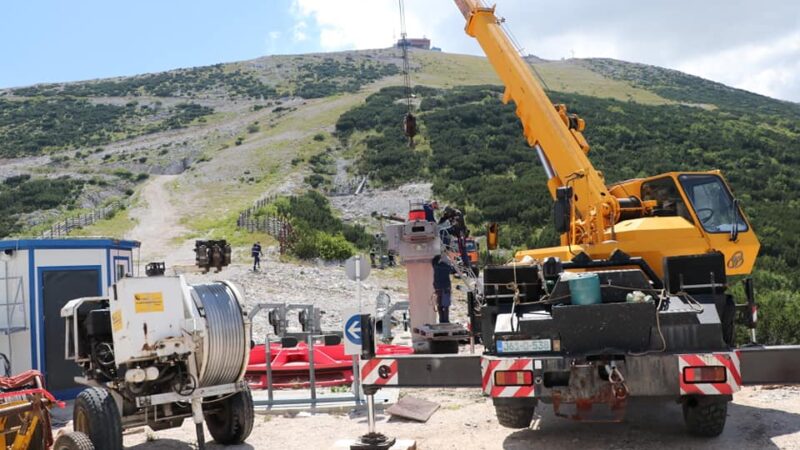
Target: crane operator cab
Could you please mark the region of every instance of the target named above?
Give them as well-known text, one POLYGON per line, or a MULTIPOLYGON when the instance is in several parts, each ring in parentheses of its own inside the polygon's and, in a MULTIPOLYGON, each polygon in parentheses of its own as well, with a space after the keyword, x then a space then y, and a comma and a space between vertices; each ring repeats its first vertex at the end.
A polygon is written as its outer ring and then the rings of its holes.
POLYGON ((695 224, 690 209, 694 212, 698 223, 706 233, 729 233, 732 237, 739 232, 746 232, 749 227, 742 214, 738 205, 721 177, 715 174, 696 173, 661 176, 641 182, 641 198, 643 203, 654 202, 651 216, 679 216, 691 223, 695 224))
POLYGON ((621 217, 615 227, 620 241, 634 241, 643 237, 642 233, 653 228, 644 225, 649 221, 659 221, 652 225, 660 230, 649 235, 647 241, 661 241, 659 255, 644 255, 655 267, 660 266, 660 259, 671 254, 673 250, 671 246, 663 247, 663 243, 669 243, 680 247, 683 254, 701 254, 712 251, 720 251, 725 254, 728 275, 746 274, 750 272, 759 249, 757 238, 724 179, 719 171, 689 173, 673 172, 642 179, 629 180, 609 186, 610 193, 619 199, 633 198, 641 206, 638 212, 621 217), (675 222, 675 218, 684 219, 675 222))

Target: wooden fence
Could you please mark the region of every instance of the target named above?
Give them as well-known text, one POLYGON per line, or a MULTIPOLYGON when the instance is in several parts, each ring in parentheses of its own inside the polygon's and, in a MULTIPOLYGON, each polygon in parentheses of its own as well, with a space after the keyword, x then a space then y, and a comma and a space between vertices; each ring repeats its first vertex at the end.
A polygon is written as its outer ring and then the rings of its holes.
POLYGON ((95 209, 79 216, 66 218, 53 224, 50 228, 42 232, 41 237, 47 239, 60 238, 68 235, 72 230, 77 229, 94 224, 98 221, 112 217, 114 213, 123 207, 122 202, 116 201, 106 206, 95 209))
POLYGON ((254 203, 254 205, 241 212, 237 220, 237 227, 251 232, 263 232, 275 238, 279 243, 281 254, 285 254, 289 249, 294 239, 293 229, 290 222, 287 217, 271 214, 264 214, 256 216, 257 211, 273 201, 277 198, 275 196, 271 196, 260 199, 254 203))

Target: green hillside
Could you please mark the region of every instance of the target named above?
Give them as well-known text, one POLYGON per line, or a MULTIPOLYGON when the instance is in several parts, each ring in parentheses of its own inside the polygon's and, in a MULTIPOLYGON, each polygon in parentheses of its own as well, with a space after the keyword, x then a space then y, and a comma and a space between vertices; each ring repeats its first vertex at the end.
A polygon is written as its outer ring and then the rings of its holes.
MULTIPOLYGON (((723 170, 758 232, 763 246, 756 275, 767 317, 762 324, 762 338, 769 342, 800 342, 797 326, 800 301, 797 291, 800 286, 800 204, 793 193, 800 192, 800 179, 795 175, 800 167, 800 107, 676 72, 613 61, 616 77, 643 88, 649 88, 670 102, 656 104, 554 91, 549 94, 555 103, 565 103, 588 122, 586 136, 592 146, 590 158, 611 182, 676 170, 723 170)), ((439 89, 418 86, 414 93, 420 101, 418 120, 423 131, 420 145, 413 150, 407 146, 398 123, 404 108, 396 101, 404 95, 401 88, 386 88, 368 98, 364 104, 343 115, 337 123, 337 134, 346 144, 363 150, 358 167, 385 185, 395 185, 414 180, 432 180, 436 196, 465 210, 473 227, 479 230, 486 222, 495 221, 505 225, 501 243, 508 247, 527 248, 554 245, 557 238, 551 227, 551 204, 543 170, 522 136, 521 126, 512 105, 501 105, 501 86, 481 85, 439 89)), ((594 69, 598 61, 580 62, 594 69)))
MULTIPOLYGON (((406 147, 400 127, 403 112, 399 49, 322 54, 270 56, 247 61, 102 80, 48 84, 0 90, 0 196, 6 199, 0 235, 30 233, 50 221, 125 197, 131 207, 140 200, 135 193, 149 177, 172 173, 169 195, 187 233, 180 240, 203 236, 236 236, 236 243, 250 239, 234 226, 239 212, 270 191, 300 192, 311 187, 330 188, 340 162, 351 162, 350 174, 369 174, 373 188, 397 186, 408 181, 432 181, 436 197, 467 210, 473 230, 490 220, 503 223, 502 244, 510 248, 549 245, 556 239, 550 225, 550 201, 541 167, 524 142, 513 105, 501 105, 499 80, 483 57, 412 50, 411 54, 421 131, 416 149, 406 147)), ((668 69, 607 59, 547 61, 530 58, 555 102, 563 102, 587 121, 592 160, 610 182, 672 170, 723 169, 753 222, 763 245, 757 276, 766 309, 774 309, 763 324, 765 340, 783 338, 800 342, 800 330, 792 319, 800 310, 800 201, 793 197, 799 191, 800 105, 768 98, 668 69)), ((80 232, 123 235, 134 225, 126 210, 117 217, 80 232)))

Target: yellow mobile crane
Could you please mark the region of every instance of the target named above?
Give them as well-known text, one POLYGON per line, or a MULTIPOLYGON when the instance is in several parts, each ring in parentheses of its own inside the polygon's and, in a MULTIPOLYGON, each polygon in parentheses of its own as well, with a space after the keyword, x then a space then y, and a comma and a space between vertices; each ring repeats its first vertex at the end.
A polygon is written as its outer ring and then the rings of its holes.
POLYGON ((665 257, 702 254, 717 251, 724 255, 728 275, 742 275, 751 273, 759 248, 758 239, 719 171, 699 172, 671 172, 643 179, 635 179, 607 185, 601 172, 595 169, 587 156, 591 148, 583 134, 586 125, 583 119, 568 112, 566 105, 553 105, 502 26, 502 20, 495 15, 495 7, 485 7, 477 0, 454 0, 467 22, 466 33, 476 39, 505 86, 503 102, 513 101, 528 144, 535 149, 548 177, 548 187, 556 203, 556 229, 561 233, 561 246, 523 251, 517 254, 517 260, 527 255, 539 260, 549 257, 557 257, 566 262, 582 251, 594 259, 606 259, 617 249, 643 258, 659 277, 663 276, 663 261, 665 257))
MULTIPOLYGON (((551 403, 556 415, 577 419, 623 420, 628 398, 674 399, 682 405, 686 427, 693 434, 709 437, 719 435, 724 429, 728 402, 742 386, 775 383, 800 383, 800 346, 763 347, 755 342, 756 303, 751 279, 745 279, 746 303, 736 304, 728 289, 728 276, 750 274, 759 249, 759 240, 719 171, 672 173, 608 184, 588 159, 589 146, 583 135, 586 123, 563 105, 553 105, 492 9, 475 0, 454 0, 466 21, 466 34, 475 37, 505 86, 503 102, 514 102, 528 143, 537 153, 546 172, 554 206, 555 229, 561 234, 561 246, 520 251, 511 264, 483 268, 482 280, 467 292, 471 335, 483 343, 482 355, 421 355, 378 357, 365 346, 361 381, 367 394, 387 385, 398 387, 479 387, 492 399, 500 425, 513 428, 527 428, 539 403, 551 403), (737 348, 734 333, 737 322, 751 329, 751 345, 737 348)), ((386 227, 388 242, 408 268, 412 329, 424 329, 414 311, 428 311, 427 296, 412 290, 431 283, 424 276, 432 258, 443 251, 435 228, 419 220, 386 227)), ((362 336, 372 333, 370 326, 363 327, 362 336)), ((491 231, 487 243, 497 239, 491 231)))

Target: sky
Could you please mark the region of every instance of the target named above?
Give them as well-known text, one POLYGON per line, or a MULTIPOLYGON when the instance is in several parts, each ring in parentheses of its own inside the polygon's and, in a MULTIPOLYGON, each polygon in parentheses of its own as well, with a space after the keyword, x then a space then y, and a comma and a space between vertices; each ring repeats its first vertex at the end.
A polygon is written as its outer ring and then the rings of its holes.
MULTIPOLYGON (((151 72, 250 59, 271 54, 288 54, 388 47, 401 34, 397 0, 141 0, 131 1, 87 0, 6 0, 0 10, 3 20, 0 29, 0 87, 22 86, 42 82, 72 81, 151 72)), ((800 102, 800 2, 793 0, 497 0, 497 11, 527 53, 549 59, 607 57, 668 67, 776 98, 800 102)), ((483 54, 477 44, 463 32, 464 20, 451 0, 405 0, 407 31, 410 37, 426 36, 446 52, 483 54)))

